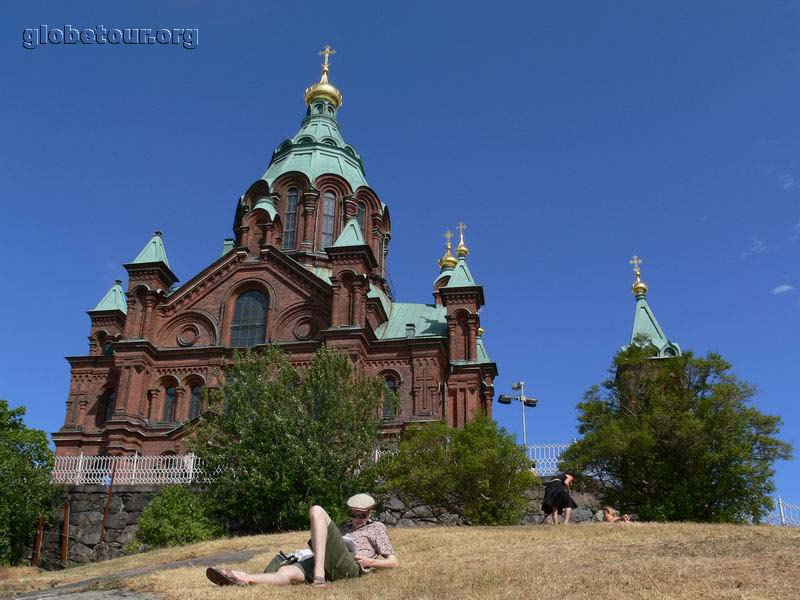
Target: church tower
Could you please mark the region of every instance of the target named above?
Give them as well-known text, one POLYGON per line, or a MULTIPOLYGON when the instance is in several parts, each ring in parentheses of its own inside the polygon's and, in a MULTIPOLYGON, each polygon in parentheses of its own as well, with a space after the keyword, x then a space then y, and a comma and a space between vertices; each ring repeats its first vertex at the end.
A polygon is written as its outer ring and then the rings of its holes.
POLYGON ((635 254, 629 263, 633 266, 635 280, 631 288, 636 300, 636 304, 633 327, 630 340, 631 345, 638 339, 647 338, 649 342, 657 351, 656 358, 667 358, 681 355, 681 351, 678 345, 668 339, 656 318, 646 299, 648 287, 641 279, 640 265, 644 262, 635 254))
POLYGON ((386 406, 381 417, 382 432, 388 436, 427 422, 442 421, 459 428, 477 415, 490 415, 497 366, 488 358, 479 321, 485 293, 467 267, 466 225, 459 224, 460 241, 453 257, 450 236, 434 287, 432 304, 397 301, 388 282, 388 248, 392 233, 389 209, 368 184, 361 156, 343 137, 338 117, 344 95, 330 82, 332 48, 324 48, 321 79, 304 90, 305 114, 296 135, 277 144, 263 175, 235 200, 232 238, 224 239, 222 255, 180 285, 167 256, 163 234, 157 230, 134 260, 123 265, 128 275, 127 292, 119 279, 89 314, 91 320, 89 354, 67 357, 72 370, 64 426, 53 434, 57 455, 181 454, 188 425, 205 411, 203 390, 224 385, 221 374, 237 349, 279 346, 297 366, 306 365, 322 343, 345 353, 360 371, 381 377, 397 395, 399 407, 386 406))

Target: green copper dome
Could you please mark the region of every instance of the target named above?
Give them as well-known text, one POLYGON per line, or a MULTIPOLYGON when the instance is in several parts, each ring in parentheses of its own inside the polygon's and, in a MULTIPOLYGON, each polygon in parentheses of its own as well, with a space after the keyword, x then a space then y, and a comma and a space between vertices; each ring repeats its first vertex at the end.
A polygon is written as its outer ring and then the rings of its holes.
POLYGON ((337 109, 334 104, 324 99, 317 99, 312 102, 297 134, 293 138, 283 141, 273 154, 269 166, 262 178, 271 186, 277 178, 288 172, 296 171, 306 174, 312 183, 320 176, 326 174, 338 175, 347 181, 353 191, 363 186, 367 186, 362 160, 354 148, 343 139, 336 116, 337 109))

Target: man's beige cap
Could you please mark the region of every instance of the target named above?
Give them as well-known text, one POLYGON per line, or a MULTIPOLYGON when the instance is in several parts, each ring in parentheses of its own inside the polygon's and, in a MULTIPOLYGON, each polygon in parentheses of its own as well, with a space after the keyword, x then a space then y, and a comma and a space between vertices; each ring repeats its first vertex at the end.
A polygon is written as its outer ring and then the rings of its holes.
POLYGON ((351 497, 347 500, 347 507, 358 510, 367 510, 372 509, 376 502, 375 502, 374 498, 367 494, 361 493, 362 494, 357 494, 351 497))

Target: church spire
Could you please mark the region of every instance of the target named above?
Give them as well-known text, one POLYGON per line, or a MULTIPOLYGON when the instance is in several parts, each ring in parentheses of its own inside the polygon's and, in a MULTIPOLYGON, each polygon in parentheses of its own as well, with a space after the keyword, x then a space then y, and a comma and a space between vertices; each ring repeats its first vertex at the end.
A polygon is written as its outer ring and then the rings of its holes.
POLYGON ((452 255, 451 250, 452 247, 451 242, 453 235, 449 229, 444 235, 445 239, 447 240, 445 254, 439 259, 438 264, 442 272, 453 269, 458 263, 457 259, 452 255))
POLYGON ((681 355, 681 348, 675 343, 670 341, 664 333, 646 299, 648 287, 642 279, 640 266, 643 261, 635 255, 628 263, 632 265, 635 279, 631 288, 636 300, 636 309, 630 343, 633 344, 635 340, 641 336, 645 336, 658 352, 657 357, 662 358, 677 356, 681 355))
POLYGON ((329 76, 330 66, 329 57, 337 52, 328 45, 318 54, 325 57, 322 66, 322 74, 319 82, 308 87, 305 92, 305 103, 310 106, 315 99, 323 99, 332 103, 337 110, 343 102, 343 97, 340 91, 336 87, 329 83, 329 76))
POLYGON ((469 254, 469 250, 465 244, 464 239, 464 231, 467 227, 463 222, 459 222, 457 228, 459 229, 460 239, 457 249, 457 254, 459 258, 465 258, 469 254))

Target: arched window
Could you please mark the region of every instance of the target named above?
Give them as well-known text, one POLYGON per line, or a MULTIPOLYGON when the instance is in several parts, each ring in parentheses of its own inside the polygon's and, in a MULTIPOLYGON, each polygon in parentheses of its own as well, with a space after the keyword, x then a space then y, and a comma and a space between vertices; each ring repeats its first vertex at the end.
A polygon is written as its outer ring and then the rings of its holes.
POLYGON ((395 420, 398 411, 396 403, 398 399, 397 397, 398 383, 394 377, 390 376, 386 376, 385 381, 385 387, 387 392, 384 396, 383 411, 383 420, 395 420))
POLYGON ((357 220, 360 227, 362 233, 366 239, 365 223, 366 215, 366 207, 364 203, 360 202, 357 209, 357 220))
POLYGON ((191 394, 189 412, 189 420, 196 418, 200 414, 202 407, 202 387, 200 384, 196 384, 191 387, 191 394))
POLYGON ((175 415, 176 387, 171 385, 164 389, 164 400, 162 416, 162 420, 165 422, 173 422, 175 415))
POLYGON ((288 190, 287 201, 286 218, 283 241, 283 249, 291 249, 295 248, 297 217, 298 191, 295 187, 288 190))
POLYGON ((333 245, 334 240, 333 236, 334 232, 334 224, 336 197, 333 192, 325 192, 323 200, 322 243, 322 249, 333 245))
POLYGON ((244 293, 238 297, 235 304, 231 334, 231 346, 236 347, 250 347, 265 342, 265 326, 268 304, 266 296, 258 291, 252 290, 244 293))
POLYGON ((101 401, 97 417, 98 425, 101 425, 112 419, 116 406, 116 393, 113 389, 106 393, 101 401))

